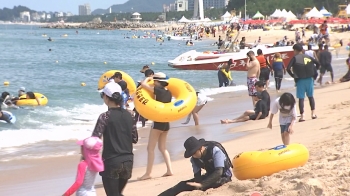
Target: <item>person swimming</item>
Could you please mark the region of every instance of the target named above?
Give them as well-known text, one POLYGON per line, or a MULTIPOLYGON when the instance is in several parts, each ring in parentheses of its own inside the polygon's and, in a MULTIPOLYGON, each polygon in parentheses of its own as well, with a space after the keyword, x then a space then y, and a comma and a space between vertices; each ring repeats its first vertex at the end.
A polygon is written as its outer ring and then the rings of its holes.
POLYGON ((11 99, 10 93, 9 93, 5 91, 5 93, 4 91, 1 95, 2 102, 1 105, 5 108, 13 108, 18 109, 19 107, 14 104, 11 99))
POLYGON ((48 41, 53 41, 50 36, 48 39, 48 41))

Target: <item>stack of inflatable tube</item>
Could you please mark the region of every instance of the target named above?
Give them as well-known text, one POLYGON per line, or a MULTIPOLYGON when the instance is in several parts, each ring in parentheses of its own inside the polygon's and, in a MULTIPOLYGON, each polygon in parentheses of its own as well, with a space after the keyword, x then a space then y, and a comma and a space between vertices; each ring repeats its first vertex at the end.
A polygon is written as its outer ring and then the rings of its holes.
POLYGON ((181 119, 191 113, 195 106, 196 106, 197 98, 196 92, 192 86, 186 82, 180 79, 174 78, 170 78, 168 81, 169 85, 166 87, 176 99, 169 103, 165 103, 159 102, 154 99, 154 93, 150 92, 146 90, 141 87, 138 88, 135 95, 134 100, 135 107, 139 114, 147 119, 158 122, 169 122, 181 119))
MULTIPOLYGON (((10 119, 9 119, 12 124, 14 124, 16 121, 16 117, 10 112, 6 111, 2 111, 2 112, 7 114, 10 115, 10 119)), ((2 120, 0 120, 0 123, 8 123, 6 121, 2 120)))
POLYGON ((122 78, 127 84, 127 88, 129 91, 130 96, 136 92, 136 85, 133 79, 126 73, 122 71, 116 70, 111 70, 106 72, 100 77, 100 78, 98 82, 98 90, 99 90, 103 89, 105 85, 109 82, 110 78, 116 73, 114 72, 120 72, 122 74, 122 78))
MULTIPOLYGON (((20 100, 16 101, 16 105, 21 106, 38 106, 38 103, 36 99, 26 99, 26 95, 22 95, 20 98, 20 100)), ((38 93, 34 93, 35 97, 38 99, 41 106, 46 105, 47 105, 48 101, 47 97, 42 94, 38 93)))
POLYGON ((244 152, 234 157, 232 162, 234 168, 233 172, 236 178, 240 180, 252 179, 256 179, 264 176, 268 176, 283 170, 285 170, 302 166, 308 161, 309 157, 309 151, 304 145, 300 144, 291 144, 287 146, 283 145, 270 149, 266 151, 258 151, 244 152))

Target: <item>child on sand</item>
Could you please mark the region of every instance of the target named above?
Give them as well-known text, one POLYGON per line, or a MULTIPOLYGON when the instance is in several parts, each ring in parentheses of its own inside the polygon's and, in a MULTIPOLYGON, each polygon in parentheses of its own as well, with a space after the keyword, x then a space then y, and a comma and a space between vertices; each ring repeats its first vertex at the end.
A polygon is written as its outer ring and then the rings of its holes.
POLYGON ((102 140, 97 137, 89 137, 83 140, 77 142, 81 147, 82 159, 78 165, 78 169, 75 183, 62 195, 65 196, 69 196, 76 192, 76 196, 97 196, 94 188, 94 184, 97 173, 104 170, 104 165, 101 157, 99 153, 102 147, 102 140))
POLYGON ((296 111, 296 102, 294 96, 290 93, 284 93, 272 103, 271 109, 271 113, 269 123, 267 127, 271 129, 272 129, 272 122, 274 115, 278 113, 280 110, 279 119, 282 141, 284 145, 289 145, 290 141, 290 137, 289 135, 293 133, 293 126, 297 116, 296 111))
POLYGON ((233 123, 244 122, 250 120, 258 120, 266 118, 266 117, 268 114, 267 106, 266 105, 265 101, 262 100, 262 96, 260 92, 255 92, 253 95, 254 101, 256 102, 254 110, 247 110, 244 114, 237 118, 232 120, 228 119, 224 120, 221 120, 221 123, 224 124, 233 123))
POLYGON ((207 101, 208 98, 203 94, 199 93, 201 92, 196 92, 197 96, 197 103, 195 107, 192 111, 188 116, 186 122, 182 123, 183 124, 188 124, 191 118, 191 114, 192 115, 195 122, 196 127, 198 124, 199 126, 199 116, 198 114, 201 109, 206 105, 207 101))

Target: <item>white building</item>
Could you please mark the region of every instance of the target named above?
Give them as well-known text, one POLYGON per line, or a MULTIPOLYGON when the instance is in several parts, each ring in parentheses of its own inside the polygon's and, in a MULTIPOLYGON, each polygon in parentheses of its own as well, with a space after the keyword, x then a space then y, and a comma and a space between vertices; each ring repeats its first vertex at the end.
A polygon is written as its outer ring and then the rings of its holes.
POLYGON ((40 19, 43 20, 47 19, 46 18, 46 14, 47 13, 43 12, 38 15, 40 15, 40 19))
POLYGON ((31 20, 30 12, 28 11, 23 11, 25 12, 20 12, 20 17, 23 21, 28 22, 32 21, 31 20))
POLYGON ((139 23, 140 21, 141 19, 142 21, 141 14, 137 12, 136 12, 132 14, 131 19, 133 22, 139 23))
POLYGON ((67 17, 72 16, 74 15, 70 12, 67 12, 66 15, 67 17))
POLYGON ((188 0, 176 0, 175 3, 175 11, 187 11, 188 9, 188 0))
POLYGON ((49 14, 46 14, 46 19, 49 19, 47 20, 51 19, 51 14, 47 13, 49 14))
POLYGON ((40 21, 40 15, 36 12, 35 12, 31 14, 31 20, 34 21, 40 21))
POLYGON ((89 4, 85 4, 83 5, 79 5, 79 15, 91 15, 91 8, 89 4))

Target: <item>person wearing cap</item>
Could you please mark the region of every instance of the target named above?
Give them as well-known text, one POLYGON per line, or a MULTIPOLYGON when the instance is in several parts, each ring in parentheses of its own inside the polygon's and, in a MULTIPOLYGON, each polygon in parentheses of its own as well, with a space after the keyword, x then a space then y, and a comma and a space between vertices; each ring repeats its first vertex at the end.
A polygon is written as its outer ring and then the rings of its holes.
MULTIPOLYGON (((158 147, 163 156, 167 169, 166 173, 162 176, 169 176, 173 175, 171 164, 170 156, 168 151, 166 147, 167 139, 168 132, 170 128, 169 122, 153 122, 152 128, 150 132, 148 144, 147 148, 148 154, 148 158, 146 172, 142 177, 138 178, 140 180, 145 180, 150 179, 154 161, 154 150, 158 142, 158 147)), ((141 83, 142 88, 155 94, 155 100, 164 103, 170 103, 172 98, 172 93, 165 87, 168 86, 168 79, 167 75, 161 72, 153 74, 153 77, 148 77, 143 81, 141 83), (154 86, 148 83, 153 80, 154 82, 154 86)))
POLYGON ((85 139, 77 142, 81 147, 82 159, 78 165, 78 169, 75 182, 62 196, 68 196, 73 195, 75 191, 77 196, 96 196, 96 192, 94 188, 95 179, 98 172, 104 171, 104 165, 101 157, 99 152, 102 148, 102 140, 97 137, 89 137, 85 139))
POLYGON ((300 116, 299 122, 304 122, 304 104, 305 94, 307 95, 311 109, 311 118, 316 119, 317 117, 315 113, 315 101, 313 96, 314 92, 314 80, 315 70, 314 66, 316 65, 316 68, 319 69, 320 65, 318 61, 311 57, 302 53, 304 47, 300 44, 294 44, 293 48, 295 56, 292 58, 287 67, 287 71, 290 76, 295 79, 296 85, 296 95, 299 100, 299 109, 301 117, 300 116))
POLYGON ((146 69, 147 70, 151 68, 147 65, 143 66, 143 67, 140 71, 141 73, 145 73, 146 69))
POLYGON ((106 84, 101 93, 101 97, 106 105, 108 106, 108 110, 100 115, 97 121, 94 129, 92 135, 100 138, 103 137, 103 149, 102 156, 104 164, 104 171, 100 173, 105 191, 107 196, 117 195, 121 195, 128 181, 131 177, 134 157, 133 152, 133 143, 137 143, 138 137, 136 126, 133 118, 130 113, 122 107, 123 105, 122 89, 119 84, 112 82, 106 84))
POLYGON ((184 142, 184 146, 186 150, 184 154, 185 159, 191 157, 190 161, 192 165, 194 176, 194 178, 189 180, 180 182, 175 186, 159 194, 159 196, 174 196, 182 192, 187 191, 200 190, 204 191, 211 188, 217 188, 231 181, 232 175, 232 170, 231 172, 232 164, 230 158, 227 153, 224 147, 220 143, 213 141, 206 141, 203 139, 196 139, 195 137, 191 136, 184 142), (203 176, 201 172, 202 169, 206 170, 206 172, 203 176))
POLYGON ((233 123, 244 122, 250 120, 256 120, 265 119, 268 115, 268 110, 265 101, 262 100, 263 97, 261 93, 259 92, 255 92, 253 96, 255 102, 256 102, 254 110, 249 110, 245 111, 242 115, 235 119, 231 120, 232 119, 221 120, 221 123, 224 124, 233 123))

